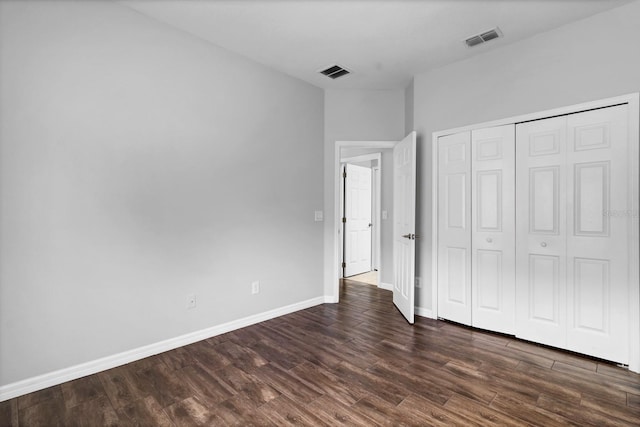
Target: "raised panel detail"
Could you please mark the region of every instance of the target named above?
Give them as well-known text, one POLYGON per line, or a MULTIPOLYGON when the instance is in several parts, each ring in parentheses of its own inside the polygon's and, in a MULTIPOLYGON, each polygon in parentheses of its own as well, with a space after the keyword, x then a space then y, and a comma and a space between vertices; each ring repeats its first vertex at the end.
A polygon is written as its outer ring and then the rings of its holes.
POLYGON ((466 274, 467 268, 466 264, 467 254, 467 248, 461 248, 449 247, 447 250, 447 255, 448 293, 447 297, 448 301, 462 304, 466 304, 466 283, 467 279, 466 274))
POLYGON ((574 204, 574 231, 575 235, 595 236, 609 236, 609 216, 605 214, 609 211, 609 198, 610 166, 608 161, 603 162, 596 162, 576 164, 574 167, 574 195, 575 199, 574 204))
POLYGON ((595 149, 607 148, 610 146, 609 129, 609 123, 594 124, 594 125, 575 127, 574 151, 581 151, 595 149))
POLYGON ((502 286, 502 252, 494 250, 483 250, 481 249, 476 251, 477 279, 473 286, 477 286, 478 304, 479 308, 497 311, 501 308, 500 306, 502 286))
POLYGON ((609 333, 609 322, 610 266, 607 260, 580 258, 576 257, 574 260, 574 327, 580 329, 585 329, 605 333, 609 333))
POLYGON ((559 169, 556 165, 551 167, 533 168, 530 169, 530 190, 529 199, 530 233, 553 234, 557 235, 559 231, 559 169))
POLYGON ((556 154, 560 152, 559 140, 560 136, 558 130, 553 132, 548 132, 532 134, 529 139, 529 155, 534 157, 538 156, 556 154))
POLYGON ((446 214, 445 221, 448 228, 464 229, 466 220, 465 213, 466 206, 465 202, 466 196, 466 185, 465 187, 466 176, 463 172, 458 174, 451 174, 446 176, 446 183, 445 194, 447 202, 446 205, 446 214))
POLYGON ((500 231, 502 228, 502 170, 491 170, 489 171, 482 171, 477 173, 477 202, 478 206, 477 213, 477 231, 500 231))
POLYGON ((555 256, 531 254, 529 256, 529 300, 530 304, 529 311, 529 317, 536 320, 546 322, 558 323, 558 295, 560 282, 559 279, 559 257, 555 256))
POLYGON ((452 144, 446 147, 446 164, 458 163, 462 163, 466 161, 466 144, 462 143, 452 144))
POLYGON ((476 160, 480 161, 502 159, 502 138, 494 138, 496 139, 491 139, 479 141, 476 144, 476 160))

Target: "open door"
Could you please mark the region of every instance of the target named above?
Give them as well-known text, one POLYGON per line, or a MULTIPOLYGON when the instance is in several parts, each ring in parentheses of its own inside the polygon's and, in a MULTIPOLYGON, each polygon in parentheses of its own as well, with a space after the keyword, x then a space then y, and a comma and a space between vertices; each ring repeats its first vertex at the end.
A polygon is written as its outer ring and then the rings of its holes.
POLYGON ((412 132, 394 147, 393 153, 394 157, 394 201, 393 206, 394 228, 394 242, 393 246, 394 260, 393 302, 411 325, 414 323, 415 270, 415 239, 416 181, 416 131, 412 132))

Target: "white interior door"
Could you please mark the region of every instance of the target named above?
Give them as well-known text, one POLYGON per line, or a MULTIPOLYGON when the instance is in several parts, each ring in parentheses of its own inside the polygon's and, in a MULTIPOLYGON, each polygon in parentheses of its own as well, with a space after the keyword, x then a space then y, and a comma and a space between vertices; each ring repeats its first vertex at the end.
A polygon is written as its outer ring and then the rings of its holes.
POLYGON ((557 347, 565 347, 566 343, 566 181, 566 116, 518 124, 516 128, 516 187, 516 217, 517 221, 516 258, 516 290, 517 296, 516 335, 525 339, 557 347))
POLYGON ((472 307, 471 314, 472 326, 509 334, 515 334, 515 169, 515 124, 471 131, 471 169, 472 173, 471 192, 471 283, 472 307))
POLYGON ((415 230, 416 174, 416 132, 412 132, 394 147, 393 153, 394 157, 394 200, 393 207, 394 229, 394 268, 393 301, 408 322, 413 324, 415 307, 414 297, 415 287, 415 230))
POLYGON ((471 135, 469 131, 438 138, 438 243, 437 285, 438 289, 438 315, 443 318, 471 326, 471 210, 470 149, 471 135))
POLYGON ((626 364, 629 362, 629 259, 628 252, 632 217, 628 200, 628 151, 627 104, 571 115, 567 117, 567 285, 567 318, 568 322, 567 349, 626 364))
POLYGON ((345 186, 345 248, 344 257, 345 267, 344 276, 347 277, 371 271, 372 254, 371 239, 372 213, 372 173, 370 168, 348 164, 344 167, 346 171, 345 186))

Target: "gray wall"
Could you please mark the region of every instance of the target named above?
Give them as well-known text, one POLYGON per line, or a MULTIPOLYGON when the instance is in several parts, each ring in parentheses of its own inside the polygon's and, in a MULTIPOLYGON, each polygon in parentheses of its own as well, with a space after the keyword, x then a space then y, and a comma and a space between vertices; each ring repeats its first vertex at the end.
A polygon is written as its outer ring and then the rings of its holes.
MULTIPOLYGON (((334 164, 334 149, 336 141, 400 141, 404 135, 404 90, 383 90, 377 91, 355 90, 325 90, 325 134, 324 163, 325 171, 324 184, 325 218, 324 239, 325 243, 324 252, 324 263, 325 295, 333 294, 332 281, 334 276, 333 265, 334 246, 337 238, 338 225, 334 217, 334 187, 338 174, 334 164)), ((390 271, 383 266, 383 282, 390 283, 390 278, 385 271, 390 271)), ((391 225, 392 217, 385 221, 391 225)))
POLYGON ((418 241, 418 273, 423 279, 423 288, 418 291, 417 306, 427 310, 432 309, 431 276, 431 142, 432 132, 575 104, 640 91, 640 57, 639 53, 640 29, 640 2, 635 2, 542 34, 415 77, 414 82, 414 122, 420 138, 419 172, 418 233, 425 237, 418 241))
POLYGON ((323 114, 324 91, 232 54, 112 2, 1 2, 0 7, 1 178, 0 198, 0 386, 323 295, 323 224, 314 222, 314 210, 323 210, 323 114), (186 294, 197 293, 197 309, 186 310, 186 294), (250 282, 261 280, 261 294, 250 295, 250 282))

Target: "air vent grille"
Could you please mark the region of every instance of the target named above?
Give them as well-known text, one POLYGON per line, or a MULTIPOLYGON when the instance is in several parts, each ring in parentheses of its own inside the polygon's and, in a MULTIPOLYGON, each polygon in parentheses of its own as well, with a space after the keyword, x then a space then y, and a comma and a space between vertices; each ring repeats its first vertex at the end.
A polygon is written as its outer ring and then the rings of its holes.
POLYGON ((336 79, 343 76, 350 74, 351 72, 343 67, 338 65, 334 65, 330 66, 318 72, 332 79, 336 79))
POLYGON ((502 33, 498 27, 495 28, 476 35, 470 37, 465 40, 465 44, 469 47, 473 47, 498 38, 502 37, 502 33))

